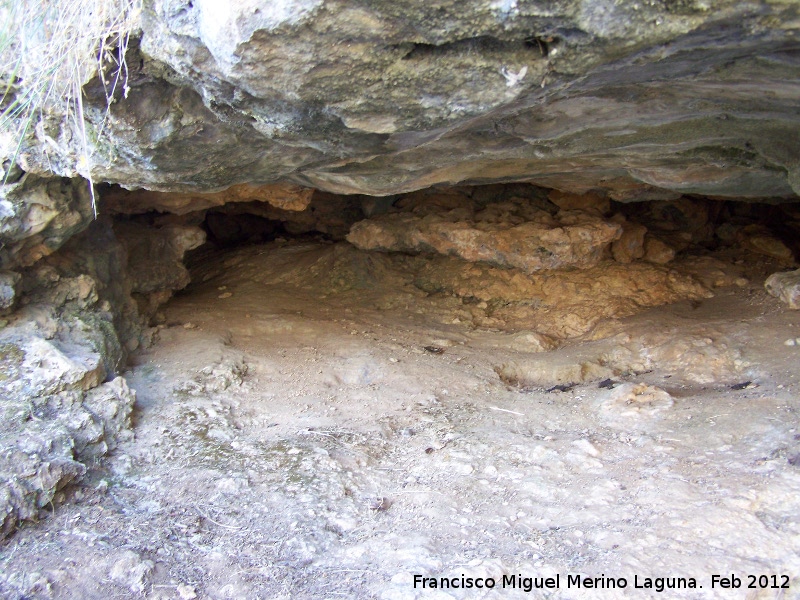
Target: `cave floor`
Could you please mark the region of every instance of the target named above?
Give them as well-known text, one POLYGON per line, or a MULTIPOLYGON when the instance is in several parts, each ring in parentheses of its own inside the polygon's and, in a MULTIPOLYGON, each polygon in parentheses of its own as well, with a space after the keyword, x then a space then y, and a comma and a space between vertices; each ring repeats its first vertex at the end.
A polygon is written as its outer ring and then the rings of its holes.
POLYGON ((195 284, 166 306, 152 346, 138 355, 126 378, 136 391, 135 440, 122 445, 39 524, 23 526, 0 555, 1 568, 19 573, 18 589, 28 589, 30 597, 79 598, 622 598, 800 598, 800 387, 797 368, 800 349, 800 316, 764 293, 761 280, 717 290, 713 299, 667 305, 599 326, 594 333, 548 353, 527 351, 525 334, 478 328, 453 316, 454 299, 430 297, 390 277, 379 286, 315 287, 302 275, 331 252, 330 245, 301 242, 243 248, 206 262, 194 272, 195 284), (495 590, 414 589, 413 576, 495 578, 495 590), (559 578, 559 589, 501 589, 504 574, 559 578), (627 578, 627 589, 578 589, 567 576, 627 578), (660 577, 679 578, 697 589, 634 588, 660 577), (750 575, 777 576, 767 584, 790 582, 790 589, 747 589, 750 575), (711 576, 741 577, 741 589, 722 589, 711 576))

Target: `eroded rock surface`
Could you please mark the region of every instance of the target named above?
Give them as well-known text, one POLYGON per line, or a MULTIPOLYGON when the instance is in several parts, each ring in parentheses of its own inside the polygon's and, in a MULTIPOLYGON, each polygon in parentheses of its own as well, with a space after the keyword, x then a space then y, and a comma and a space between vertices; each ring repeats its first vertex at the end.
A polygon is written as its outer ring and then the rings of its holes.
POLYGON ((0 271, 0 314, 5 311, 13 307, 18 294, 18 285, 21 277, 18 273, 11 271, 0 271))
POLYGON ((259 186, 240 184, 218 192, 176 193, 167 193, 139 190, 133 193, 119 189, 109 188, 103 195, 103 208, 115 214, 135 214, 153 211, 181 214, 222 206, 228 203, 261 202, 285 211, 304 211, 310 203, 315 190, 294 185, 284 184, 263 185, 259 186))
POLYGON ((27 175, 19 181, 2 185, 0 189, 0 267, 12 265, 29 266, 61 247, 69 238, 87 227, 94 215, 88 184, 83 179, 43 178, 27 175))
POLYGON ((479 261, 505 267, 515 267, 527 273, 570 266, 586 268, 598 263, 605 248, 623 233, 617 224, 581 213, 555 218, 543 211, 533 211, 526 219, 514 213, 524 211, 524 206, 509 204, 493 204, 478 212, 472 212, 467 205, 439 214, 430 212, 426 214, 400 213, 378 216, 355 224, 347 237, 348 241, 361 249, 408 252, 432 251, 439 254, 457 256, 469 262, 479 261))
POLYGON ((172 293, 185 287, 190 281, 190 276, 182 261, 186 252, 201 245, 206 239, 206 233, 197 226, 185 224, 170 224, 152 225, 145 221, 118 221, 114 227, 115 234, 126 251, 127 259, 126 271, 131 291, 139 302, 140 313, 151 316, 159 306, 171 297, 172 293))
POLYGON ((135 396, 118 373, 129 351, 139 345, 144 325, 132 298, 125 251, 113 233, 110 218, 91 220, 91 203, 86 182, 30 179, 6 188, 6 202, 14 206, 16 216, 6 222, 0 238, 4 243, 1 259, 14 270, 0 271, 0 311, 0 396, 4 402, 0 419, 0 538, 10 532, 20 520, 38 519, 40 509, 57 502, 56 495, 67 484, 78 481, 86 473, 86 463, 100 457, 130 435, 130 416, 135 396))
POLYGON ((768 278, 765 283, 765 287, 770 294, 778 298, 787 304, 791 309, 800 309, 800 270, 776 273, 768 278))
POLYGON ((530 276, 520 270, 502 269, 486 265, 463 263, 450 258, 430 260, 416 273, 415 284, 427 292, 452 294, 465 300, 468 310, 473 302, 482 310, 475 317, 480 325, 488 327, 498 326, 533 329, 540 333, 561 339, 583 335, 603 319, 631 315, 645 307, 657 306, 683 299, 699 299, 711 296, 709 289, 690 276, 665 267, 640 263, 629 265, 607 262, 585 270, 543 272, 530 276))
MULTIPOLYGON (((96 79, 85 86, 87 136, 53 115, 44 115, 22 146, 18 162, 27 171, 75 175, 80 139, 89 137, 88 157, 94 180, 164 191, 217 191, 235 184, 261 185, 281 180, 339 193, 394 194, 441 184, 524 180, 567 191, 605 190, 617 201, 670 200, 687 193, 749 198, 796 197, 799 187, 796 44, 800 20, 796 3, 778 0, 628 3, 599 0, 539 1, 445 0, 434 5, 417 0, 358 2, 351 0, 258 3, 239 1, 229 3, 153 1, 144 3, 140 37, 133 40, 127 62, 127 79, 106 116, 104 86, 96 79)), ((16 143, 9 139, 4 152, 10 156, 16 143)))

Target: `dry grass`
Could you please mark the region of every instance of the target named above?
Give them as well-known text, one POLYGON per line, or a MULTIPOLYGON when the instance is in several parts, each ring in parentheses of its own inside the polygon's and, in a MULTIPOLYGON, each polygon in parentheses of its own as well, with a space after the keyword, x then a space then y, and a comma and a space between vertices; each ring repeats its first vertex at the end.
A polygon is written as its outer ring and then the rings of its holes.
POLYGON ((127 93, 127 70, 125 56, 130 34, 138 25, 141 0, 0 0, 0 85, 3 91, 0 106, 0 133, 6 134, 17 146, 11 149, 12 161, 17 157, 23 141, 33 126, 47 114, 63 118, 65 126, 78 134, 80 153, 74 169, 91 181, 92 148, 87 136, 82 87, 97 74, 101 75, 109 104, 117 92, 127 93))

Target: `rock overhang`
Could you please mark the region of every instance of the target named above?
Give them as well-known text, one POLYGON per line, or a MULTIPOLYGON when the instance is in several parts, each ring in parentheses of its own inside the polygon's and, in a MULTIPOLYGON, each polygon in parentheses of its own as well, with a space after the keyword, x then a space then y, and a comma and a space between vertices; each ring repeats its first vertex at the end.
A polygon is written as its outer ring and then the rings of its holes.
MULTIPOLYGON (((522 181, 578 193, 599 189, 618 201, 661 199, 691 194, 747 199, 797 199, 800 177, 798 9, 792 2, 661 2, 622 3, 593 0, 553 2, 356 2, 350 1, 232 2, 223 9, 211 2, 153 2, 145 2, 140 35, 129 51, 128 95, 113 102, 107 119, 97 81, 86 86, 91 128, 107 132, 92 144, 92 178, 132 188, 182 192, 219 191, 236 184, 292 183, 335 193, 389 195, 434 186, 522 181)), ((23 168, 72 174, 68 155, 60 162, 34 141, 23 149, 23 168)), ((51 132, 60 143, 68 132, 51 132)))

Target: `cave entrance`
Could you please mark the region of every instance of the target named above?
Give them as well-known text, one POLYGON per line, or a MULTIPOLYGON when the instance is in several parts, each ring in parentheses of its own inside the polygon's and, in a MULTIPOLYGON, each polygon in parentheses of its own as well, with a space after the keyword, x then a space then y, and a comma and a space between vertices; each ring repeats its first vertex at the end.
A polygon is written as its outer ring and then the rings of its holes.
POLYGON ((157 325, 165 322, 159 307, 174 292, 188 296, 214 281, 227 300, 241 282, 229 281, 247 267, 250 287, 262 286, 265 301, 284 294, 298 302, 305 297, 316 307, 359 312, 360 308, 381 311, 381 319, 402 315, 427 326, 457 326, 471 332, 490 331, 536 339, 529 351, 549 350, 589 336, 612 321, 631 316, 649 308, 685 301, 698 308, 718 290, 759 286, 770 273, 795 268, 800 254, 800 209, 798 203, 741 201, 693 196, 645 201, 616 201, 601 193, 570 193, 522 183, 436 188, 391 197, 343 196, 291 186, 238 186, 216 194, 173 194, 105 189, 105 208, 116 215, 115 229, 128 249, 133 290, 141 311, 157 325))
MULTIPOLYGON (((520 565, 521 572, 534 575, 541 563, 630 576, 643 564, 670 564, 672 572, 690 577, 709 546, 742 574, 757 560, 781 566, 793 555, 775 524, 797 513, 797 436, 795 409, 798 326, 796 315, 763 289, 766 275, 796 266, 798 206, 692 197, 633 203, 512 184, 429 190, 389 198, 343 197, 316 192, 289 210, 259 201, 218 204, 197 210, 154 211, 154 201, 115 217, 120 238, 159 241, 130 254, 132 278, 141 309, 151 313, 151 346, 138 350, 127 378, 138 395, 137 440, 114 459, 159 511, 130 508, 157 531, 169 531, 169 514, 186 514, 201 520, 193 539, 215 553, 191 556, 205 568, 211 565, 289 564, 323 586, 331 569, 347 573, 359 587, 384 584, 405 598, 413 573, 456 569, 470 577, 498 576, 497 565, 520 565), (164 304, 163 288, 188 284, 164 304), (754 558, 741 553, 745 538, 754 558)), ((188 556, 180 537, 157 542, 174 556, 188 556)), ((251 589, 271 590, 268 577, 251 589)), ((125 202, 137 207, 135 192, 125 202)))
POLYGON ((706 316, 730 309, 725 303, 766 296, 762 284, 768 274, 796 267, 800 249, 800 207, 797 203, 740 201, 692 196, 637 202, 619 202, 602 193, 572 193, 521 183, 429 189, 390 197, 342 196, 291 186, 239 186, 217 194, 175 194, 106 190, 107 208, 116 213, 115 230, 128 249, 134 296, 160 338, 176 327, 199 332, 215 330, 223 339, 272 352, 290 340, 310 349, 327 333, 350 340, 331 342, 348 373, 327 372, 324 385, 377 385, 376 372, 387 373, 384 357, 413 352, 462 362, 468 348, 491 378, 518 389, 570 389, 588 382, 628 377, 657 369, 682 384, 736 385, 757 376, 732 343, 715 341, 737 334, 703 335, 706 316), (659 320, 657 306, 685 320, 648 329, 643 323, 659 320), (629 336, 627 327, 640 328, 632 347, 616 351, 609 340, 629 336), (666 333, 691 321, 698 331, 686 335, 666 333), (389 345, 348 350, 360 338, 389 345), (599 347, 587 361, 578 358, 592 343, 599 347), (352 355, 373 357, 352 365, 352 355), (178 295, 169 305, 162 305, 174 293, 178 295))

